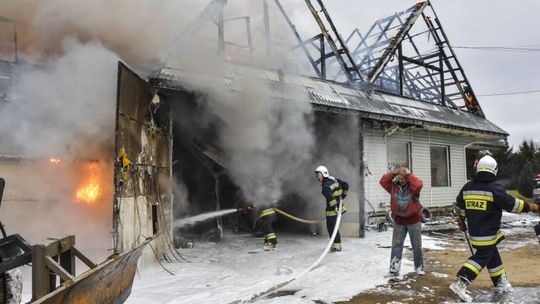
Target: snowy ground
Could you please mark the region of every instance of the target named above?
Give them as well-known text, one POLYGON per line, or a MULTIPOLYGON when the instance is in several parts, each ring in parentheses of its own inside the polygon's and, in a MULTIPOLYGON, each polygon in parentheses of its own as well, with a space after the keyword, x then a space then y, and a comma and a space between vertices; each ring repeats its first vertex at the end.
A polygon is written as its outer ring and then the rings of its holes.
MULTIPOLYGON (((222 243, 197 243, 195 248, 182 251, 191 263, 171 263, 163 265, 176 274, 172 277, 158 265, 151 266, 139 273, 136 277, 131 296, 126 303, 131 304, 164 303, 228 303, 239 300, 245 300, 295 276, 305 270, 319 257, 327 242, 327 238, 318 236, 294 235, 278 235, 280 244, 275 252, 248 253, 262 248, 262 240, 248 235, 232 235, 226 235, 222 243)), ((257 301, 257 303, 312 303, 316 301, 329 302, 348 300, 362 291, 387 282, 383 275, 387 274, 390 253, 391 229, 386 232, 368 232, 367 237, 363 239, 345 237, 342 241, 344 247, 342 252, 328 254, 320 266, 280 290, 279 295, 257 301)), ((440 248, 435 240, 424 236, 424 248, 440 248)), ((413 271, 412 262, 404 257, 402 268, 402 274, 413 271)))
MULTIPOLYGON (((279 242, 278 249, 273 252, 261 252, 262 240, 247 234, 236 234, 228 233, 220 243, 206 243, 196 242, 194 248, 180 251, 190 263, 164 263, 163 265, 175 275, 170 275, 158 264, 145 265, 136 275, 131 296, 125 303, 129 304, 218 303, 229 303, 248 299, 282 282, 286 282, 305 270, 320 256, 328 241, 328 237, 293 234, 278 234, 279 242)), ((388 270, 392 229, 384 232, 367 231, 367 238, 343 238, 343 252, 328 254, 320 266, 281 289, 274 295, 257 301, 257 303, 305 303, 345 301, 366 290, 388 282, 384 276, 388 270)), ((503 230, 508 236, 522 232, 531 233, 531 227, 538 222, 538 216, 505 214, 503 218, 503 230)), ((440 240, 461 236, 460 232, 441 232, 434 234, 434 238, 423 235, 423 245, 424 249, 467 250, 465 245, 454 248, 443 248, 449 245, 440 240)), ((24 266, 23 271, 25 282, 23 292, 23 302, 29 301, 31 296, 30 267, 24 266)), ((513 249, 530 244, 536 244, 536 239, 517 242, 510 237, 502 244, 503 248, 513 249)), ((405 249, 401 274, 406 274, 413 271, 410 250, 405 249)), ((405 244, 410 249, 408 238, 405 244)), ((426 226, 426 232, 431 227, 426 226)))

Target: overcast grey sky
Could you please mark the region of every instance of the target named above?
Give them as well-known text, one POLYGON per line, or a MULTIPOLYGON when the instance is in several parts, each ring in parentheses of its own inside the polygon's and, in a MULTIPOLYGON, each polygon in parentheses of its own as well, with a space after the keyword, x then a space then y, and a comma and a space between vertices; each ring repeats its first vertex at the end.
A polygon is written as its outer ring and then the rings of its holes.
MULTIPOLYGON (((540 48, 540 0, 530 0, 506 1, 500 0, 433 0, 432 3, 452 46, 502 46, 540 48)), ((534 90, 540 90, 540 78, 539 74, 540 52, 529 52, 525 53, 455 49, 457 55, 474 90, 477 95, 534 90)), ((540 142, 540 93, 489 97, 478 97, 487 118, 509 133, 509 144, 517 147, 525 138, 540 142)), ((347 36, 355 26, 363 32, 367 31, 376 18, 381 18, 414 5, 417 1, 401 0, 327 0, 325 3, 342 35, 347 36)))
MULTIPOLYGON (((10 16, 6 6, 11 3, 23 11, 38 11, 36 27, 46 29, 46 34, 55 29, 63 29, 62 34, 80 31, 84 40, 92 33, 109 48, 116 52, 123 47, 143 54, 154 53, 160 44, 177 35, 178 23, 190 22, 211 0, 178 0, 160 1, 160 5, 144 0, 134 2, 126 0, 122 1, 91 0, 76 2, 65 0, 46 1, 32 0, 0 0, 2 11, 10 16), (139 22, 148 18, 149 10, 151 16, 162 16, 149 22, 139 22), (124 12, 127 18, 110 18, 124 12), (135 47, 133 41, 145 41, 135 47), (37 2, 43 10, 37 10, 37 2), (109 24, 102 21, 109 20, 109 24)), ((540 48, 540 0, 432 0, 433 5, 453 46, 499 46, 540 48)), ((540 77, 538 71, 540 52, 512 52, 454 49, 477 96, 481 95, 519 91, 540 90, 540 77)), ((488 119, 508 132, 510 145, 517 146, 524 139, 540 142, 540 108, 537 104, 540 93, 487 97, 479 96, 479 101, 488 119)), ((323 0, 342 35, 346 37, 356 27, 365 33, 375 20, 405 9, 415 4, 415 0, 323 0)), ((318 28, 307 8, 304 0, 281 0, 304 39, 313 36, 318 28)), ((252 9, 260 12, 262 0, 229 0, 227 5, 229 17, 247 14, 242 9, 252 9)), ((286 25, 272 24, 273 38, 290 31, 286 25)), ((123 52, 122 57, 132 58, 138 56, 123 52)), ((261 37, 260 25, 257 33, 261 37)), ((271 7, 274 1, 268 1, 271 7)))

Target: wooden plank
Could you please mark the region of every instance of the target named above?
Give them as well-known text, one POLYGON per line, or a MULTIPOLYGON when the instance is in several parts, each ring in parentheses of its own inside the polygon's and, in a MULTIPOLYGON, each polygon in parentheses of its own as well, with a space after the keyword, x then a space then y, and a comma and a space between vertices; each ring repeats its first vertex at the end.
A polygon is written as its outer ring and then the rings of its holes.
POLYGON ((75 277, 73 276, 61 267, 55 260, 48 256, 46 257, 45 258, 45 263, 47 266, 49 268, 62 279, 65 281, 70 281, 74 280, 75 277))
POLYGON ((149 239, 137 247, 119 255, 114 255, 93 269, 89 270, 77 277, 72 282, 67 282, 51 293, 31 303, 34 304, 48 304, 81 303, 118 304, 123 303, 130 295, 138 260, 141 255, 144 248, 153 239, 149 239))

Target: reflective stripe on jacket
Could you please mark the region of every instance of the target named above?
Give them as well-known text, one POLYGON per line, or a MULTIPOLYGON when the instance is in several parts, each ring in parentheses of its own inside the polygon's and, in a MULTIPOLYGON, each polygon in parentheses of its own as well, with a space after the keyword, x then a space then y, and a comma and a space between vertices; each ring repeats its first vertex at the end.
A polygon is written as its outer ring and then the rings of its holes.
POLYGON ((340 200, 344 199, 348 195, 349 186, 347 182, 343 180, 330 177, 325 177, 321 183, 322 187, 322 193, 325 198, 326 202, 326 216, 333 216, 337 215, 336 209, 340 200))
POLYGON ((471 244, 476 247, 484 247, 496 245, 504 239, 504 233, 500 230, 501 226, 501 219, 503 210, 514 213, 529 212, 529 206, 522 200, 513 197, 506 192, 503 186, 495 182, 496 178, 493 174, 486 172, 478 172, 475 176, 473 180, 465 184, 459 193, 456 199, 456 203, 461 217, 466 217, 470 236, 471 244))

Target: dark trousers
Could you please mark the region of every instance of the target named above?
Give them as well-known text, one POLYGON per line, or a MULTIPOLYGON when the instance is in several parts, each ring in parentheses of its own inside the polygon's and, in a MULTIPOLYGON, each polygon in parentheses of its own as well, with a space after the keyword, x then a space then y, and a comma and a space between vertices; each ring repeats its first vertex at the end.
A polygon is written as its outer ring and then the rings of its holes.
MULTIPOLYGON (((337 219, 337 215, 333 215, 335 216, 326 216, 326 224, 329 236, 331 236, 336 225, 337 219)), ((334 240, 334 246, 341 247, 341 240, 339 230, 338 231, 334 240)))
POLYGON ((276 216, 274 215, 267 215, 260 218, 263 233, 265 236, 265 242, 270 242, 274 244, 277 244, 277 237, 274 231, 272 223, 276 220, 276 216))
POLYGON ((462 277, 466 279, 471 282, 475 279, 484 267, 487 267, 489 274, 494 286, 496 286, 500 278, 505 272, 501 258, 501 257, 496 246, 488 246, 486 247, 478 247, 475 253, 465 262, 463 267, 459 271, 457 275, 462 277))

